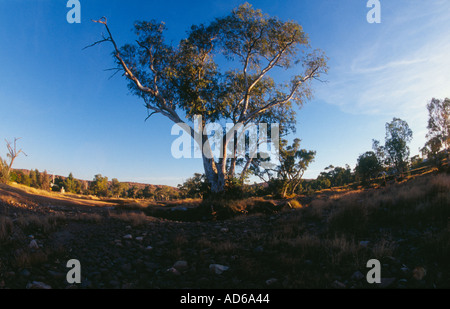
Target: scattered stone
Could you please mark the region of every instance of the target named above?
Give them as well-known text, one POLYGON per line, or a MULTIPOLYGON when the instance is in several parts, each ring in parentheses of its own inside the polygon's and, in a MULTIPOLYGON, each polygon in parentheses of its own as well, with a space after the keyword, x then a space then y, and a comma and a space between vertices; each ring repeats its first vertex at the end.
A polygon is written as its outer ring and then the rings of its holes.
POLYGON ((149 246, 146 247, 145 250, 150 251, 154 248, 153 247, 149 245, 149 246))
POLYGON ((270 286, 274 284, 279 280, 275 278, 271 278, 265 281, 265 282, 267 286, 270 286))
POLYGON ((408 267, 404 266, 400 269, 403 275, 408 276, 410 273, 410 269, 408 267))
POLYGON ((35 239, 32 239, 29 244, 29 248, 34 249, 38 249, 39 247, 39 246, 35 239))
POLYGON ((378 286, 381 288, 386 288, 390 287, 396 282, 396 278, 381 278, 380 281, 381 281, 378 286))
POLYGON ((224 233, 229 231, 230 230, 226 227, 224 227, 220 229, 221 232, 225 232, 224 233))
POLYGON ((209 266, 209 270, 214 273, 218 275, 222 274, 225 271, 229 269, 229 267, 223 265, 217 264, 210 264, 209 266))
POLYGON ((343 283, 337 280, 335 280, 332 284, 333 288, 342 289, 346 288, 346 285, 343 283))
POLYGON ((139 236, 135 238, 137 241, 143 241, 143 237, 141 236, 139 236))
POLYGON ((364 274, 363 274, 359 271, 355 271, 357 272, 354 272, 351 278, 352 280, 356 280, 357 281, 361 280, 365 277, 364 274))
POLYGON ((42 282, 37 281, 33 281, 33 282, 27 284, 26 288, 29 289, 51 289, 51 286, 48 285, 42 282))
POLYGON ((132 239, 133 238, 131 234, 128 234, 122 237, 125 239, 132 239))
POLYGON ((167 272, 174 275, 181 275, 181 274, 176 268, 172 267, 168 269, 167 268, 167 272))
POLYGON ((399 281, 398 279, 397 286, 399 288, 407 288, 407 283, 408 283, 407 279, 400 279, 399 281))
POLYGON ((173 264, 173 268, 174 268, 179 271, 183 271, 188 269, 188 265, 187 261, 180 260, 180 261, 175 262, 174 266, 173 264))
POLYGON ((368 241, 360 241, 359 244, 361 247, 367 248, 370 242, 368 241))

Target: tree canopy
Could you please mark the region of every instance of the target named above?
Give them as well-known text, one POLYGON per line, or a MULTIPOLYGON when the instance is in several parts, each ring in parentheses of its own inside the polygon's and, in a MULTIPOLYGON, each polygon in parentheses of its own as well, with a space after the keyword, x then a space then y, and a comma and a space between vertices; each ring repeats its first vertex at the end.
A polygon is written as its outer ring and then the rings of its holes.
POLYGON ((412 139, 413 133, 407 122, 399 118, 394 117, 393 120, 385 125, 386 132, 385 139, 385 145, 381 146, 379 141, 373 140, 373 147, 376 154, 383 160, 385 165, 395 168, 399 172, 401 173, 405 171, 408 163, 408 159, 410 154, 410 150, 408 144, 412 139))
MULTIPOLYGON (((237 161, 237 149, 235 141, 237 137, 235 129, 237 125, 246 125, 252 122, 259 123, 279 123, 281 135, 295 129, 295 112, 293 104, 300 106, 310 99, 312 94, 311 82, 327 72, 326 58, 323 52, 310 47, 308 36, 296 21, 283 21, 265 14, 246 3, 233 10, 228 16, 217 18, 209 24, 193 25, 185 37, 176 47, 165 42, 164 34, 166 27, 164 23, 155 21, 137 21, 134 26, 136 38, 135 43, 118 46, 112 35, 106 18, 95 21, 105 26, 108 35, 90 46, 109 41, 113 46, 113 56, 117 65, 116 72, 122 72, 129 82, 128 86, 131 93, 142 99, 150 117, 154 114, 161 114, 182 127, 201 147, 206 178, 211 185, 212 192, 223 192, 227 179, 235 177, 237 161), (233 123, 235 128, 221 132, 223 143, 220 157, 213 157, 209 137, 202 133, 200 139, 195 139, 195 132, 204 133, 205 124, 220 120, 233 123), (268 74, 279 69, 295 72, 289 81, 278 82, 268 74), (199 128, 194 128, 191 120, 196 114, 203 117, 199 128)), ((257 160, 254 156, 243 155, 246 161, 257 160)), ((242 174, 246 171, 250 164, 243 164, 242 174)))

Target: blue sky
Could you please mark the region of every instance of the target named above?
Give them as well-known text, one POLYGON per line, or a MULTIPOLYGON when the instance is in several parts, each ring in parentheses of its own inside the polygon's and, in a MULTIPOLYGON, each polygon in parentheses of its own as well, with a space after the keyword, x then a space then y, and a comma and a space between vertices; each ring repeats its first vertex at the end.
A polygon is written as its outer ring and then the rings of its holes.
MULTIPOLYGON (((111 72, 103 71, 114 66, 110 46, 106 44, 81 50, 102 37, 103 27, 90 21, 105 16, 119 46, 133 41, 132 27, 135 20, 154 19, 164 21, 168 27, 167 38, 175 44, 182 38, 191 25, 210 22, 216 17, 226 15, 244 1, 155 1, 81 0, 81 24, 69 24, 66 19, 68 0, 0 0, 0 57, 2 61, 0 79, 0 156, 5 157, 7 150, 3 140, 22 137, 18 144, 28 155, 17 158, 13 167, 44 170, 60 175, 73 174, 76 178, 91 179, 97 174, 125 181, 175 185, 203 170, 201 159, 174 159, 171 154, 171 144, 177 137, 170 134, 172 122, 157 114, 145 123, 146 111, 139 99, 129 94, 124 79, 119 76, 109 79, 111 72)), ((397 116, 407 121, 414 133, 410 154, 414 156, 425 141, 427 115, 426 104, 432 98, 450 97, 450 0, 411 0, 381 1, 381 24, 369 24, 365 18, 369 11, 364 0, 302 0, 276 1, 256 0, 248 2, 270 15, 299 22, 309 36, 312 47, 324 50, 328 57, 330 70, 325 83, 314 82, 314 98, 298 111, 297 134, 304 148, 317 151, 316 160, 305 174, 305 178, 315 178, 327 165, 342 166, 348 164, 353 168, 359 155, 371 149, 372 139, 384 140, 385 124, 397 116)))

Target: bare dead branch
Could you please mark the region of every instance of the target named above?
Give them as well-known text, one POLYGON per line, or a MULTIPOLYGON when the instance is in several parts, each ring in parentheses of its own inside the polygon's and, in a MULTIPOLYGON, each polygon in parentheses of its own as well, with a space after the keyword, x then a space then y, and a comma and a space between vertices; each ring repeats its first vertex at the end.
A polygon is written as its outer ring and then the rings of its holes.
POLYGON ((14 160, 17 158, 20 153, 22 153, 26 156, 28 155, 21 149, 17 151, 16 144, 19 139, 22 139, 20 138, 14 138, 14 146, 11 145, 11 142, 5 139, 7 145, 8 153, 7 155, 10 159, 10 163, 8 169, 11 170, 14 160))

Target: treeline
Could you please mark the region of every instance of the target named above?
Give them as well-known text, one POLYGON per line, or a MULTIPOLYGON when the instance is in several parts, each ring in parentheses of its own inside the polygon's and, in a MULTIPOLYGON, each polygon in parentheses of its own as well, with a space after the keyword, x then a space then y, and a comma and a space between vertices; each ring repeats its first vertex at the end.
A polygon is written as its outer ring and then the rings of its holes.
POLYGON ((54 177, 48 174, 47 171, 41 172, 36 169, 28 172, 21 170, 12 170, 10 173, 10 181, 35 188, 49 191, 73 193, 73 194, 92 195, 100 197, 129 198, 161 200, 169 200, 176 199, 180 197, 179 191, 175 188, 167 186, 154 186, 142 184, 138 185, 135 184, 131 185, 127 182, 119 182, 117 178, 113 178, 110 182, 107 177, 100 174, 95 175, 92 181, 81 180, 74 178, 71 172, 68 177, 56 176, 54 177))
MULTIPOLYGON (((302 179, 303 174, 310 163, 314 160, 315 152, 299 148, 300 140, 296 138, 291 146, 283 139, 280 144, 280 164, 273 168, 262 168, 258 166, 251 169, 253 174, 265 181, 261 184, 244 185, 244 178, 236 179, 234 178, 228 181, 229 197, 265 196, 270 195, 278 197, 285 197, 297 194, 306 194, 325 189, 350 185, 368 185, 378 180, 383 184, 386 180, 404 176, 419 168, 426 167, 436 167, 448 170, 450 139, 450 99, 441 100, 433 98, 427 105, 428 119, 426 141, 425 145, 420 149, 421 155, 416 155, 410 158, 410 151, 409 144, 413 137, 413 133, 406 121, 396 117, 385 125, 385 143, 372 139, 372 149, 358 156, 354 170, 347 164, 343 167, 330 165, 323 170, 316 179, 308 180, 302 179), (268 176, 267 180, 262 176, 268 176)), ((198 198, 208 196, 209 188, 204 175, 196 174, 178 187, 184 197, 198 198)))

